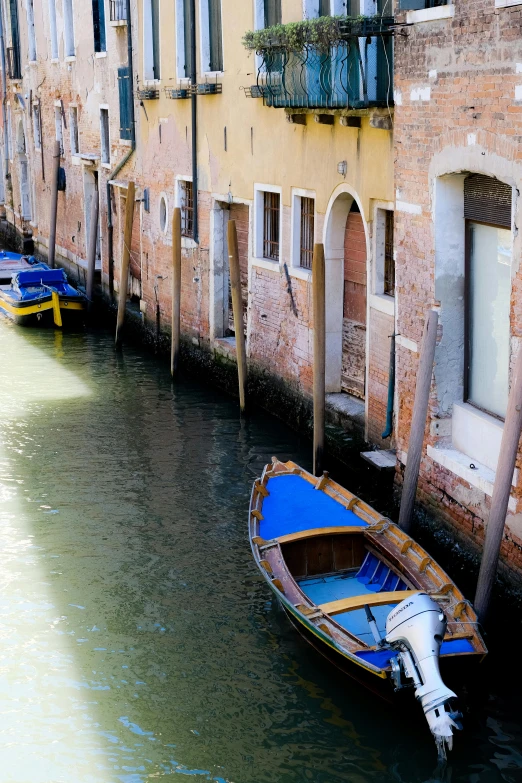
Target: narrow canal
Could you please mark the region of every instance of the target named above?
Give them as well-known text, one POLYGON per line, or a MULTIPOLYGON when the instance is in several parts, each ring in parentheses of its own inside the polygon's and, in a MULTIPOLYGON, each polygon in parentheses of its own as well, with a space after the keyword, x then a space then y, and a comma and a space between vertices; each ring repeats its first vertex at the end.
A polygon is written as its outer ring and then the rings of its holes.
MULTIPOLYGON (((506 697, 481 681, 484 699, 475 707, 445 769, 436 769, 436 753, 423 719, 412 698, 411 714, 397 714, 332 670, 294 633, 253 566, 247 539, 247 513, 250 484, 273 454, 309 465, 310 447, 278 421, 259 413, 240 424, 235 401, 189 379, 172 388, 166 364, 133 347, 114 353, 111 335, 104 332, 66 333, 21 329, 0 318, 0 782, 9 783, 135 783, 178 774, 221 783, 336 783, 457 781, 481 782, 522 781, 522 731, 516 696, 506 697)), ((503 674, 520 679, 517 648, 512 638, 513 668, 502 658, 503 674)))

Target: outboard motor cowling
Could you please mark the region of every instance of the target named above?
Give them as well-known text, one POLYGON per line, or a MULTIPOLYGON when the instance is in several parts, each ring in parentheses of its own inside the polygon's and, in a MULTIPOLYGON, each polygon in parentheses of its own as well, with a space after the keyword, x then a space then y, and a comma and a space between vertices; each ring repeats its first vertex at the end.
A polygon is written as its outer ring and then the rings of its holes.
POLYGON ((427 593, 418 593, 404 600, 391 611, 386 620, 386 643, 399 651, 399 657, 405 676, 413 681, 416 698, 420 701, 430 728, 437 744, 440 754, 444 755, 446 743, 451 751, 453 736, 453 728, 461 729, 460 721, 461 715, 457 712, 452 703, 457 698, 455 693, 445 686, 440 674, 439 665, 439 655, 447 624, 446 618, 440 606, 427 593))

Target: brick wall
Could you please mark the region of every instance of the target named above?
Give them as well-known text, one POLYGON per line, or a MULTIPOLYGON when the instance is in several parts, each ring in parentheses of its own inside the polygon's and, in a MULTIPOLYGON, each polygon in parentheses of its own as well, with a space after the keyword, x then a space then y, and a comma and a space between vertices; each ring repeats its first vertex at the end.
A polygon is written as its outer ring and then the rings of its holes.
MULTIPOLYGON (((465 0, 454 5, 455 17, 411 26, 395 38, 395 110, 396 194, 395 231, 398 299, 398 332, 410 342, 397 348, 398 425, 398 454, 407 450, 418 360, 415 344, 419 345, 426 311, 439 303, 436 298, 436 256, 434 215, 436 178, 462 172, 477 172, 498 178, 520 189, 522 182, 522 108, 517 87, 522 81, 517 64, 522 62, 522 17, 520 7, 495 9, 493 0, 465 0)), ((481 545, 490 502, 488 496, 426 456, 421 465, 420 498, 427 507, 477 547, 481 545)), ((426 441, 431 446, 442 446, 451 436, 451 429, 438 434, 440 420, 449 414, 442 409, 438 387, 433 384, 426 441)), ((521 528, 516 515, 509 515, 502 555, 516 571, 520 569, 521 528)), ((519 267, 520 247, 516 239, 514 257, 514 278, 511 314, 511 333, 515 337, 522 335, 522 323, 518 293, 522 282, 519 267)), ((452 340, 451 324, 439 328, 439 341, 452 340)), ((521 495, 521 485, 512 493, 516 501, 521 495)), ((519 222, 517 202, 514 221, 519 222)), ((403 11, 398 18, 404 22, 406 15, 403 11)))

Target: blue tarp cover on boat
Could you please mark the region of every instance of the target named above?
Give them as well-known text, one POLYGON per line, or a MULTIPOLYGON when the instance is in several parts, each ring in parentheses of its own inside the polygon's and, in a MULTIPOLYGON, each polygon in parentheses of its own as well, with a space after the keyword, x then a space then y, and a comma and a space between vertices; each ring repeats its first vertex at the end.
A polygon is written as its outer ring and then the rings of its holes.
POLYGON ((282 475, 270 477, 267 483, 269 494, 264 500, 262 511, 264 519, 260 521, 260 536, 266 540, 311 529, 326 527, 337 527, 368 526, 363 520, 321 491, 316 490, 313 485, 297 474, 282 475))
POLYGON ((36 270, 32 270, 22 271, 17 274, 15 280, 16 284, 20 287, 40 285, 42 283, 49 286, 53 285, 67 283, 67 277, 63 269, 38 269, 36 270))
MULTIPOLYGON (((388 666, 391 658, 394 654, 392 650, 370 650, 366 651, 360 651, 356 653, 357 657, 367 661, 372 664, 380 668, 384 668, 388 666)), ((452 639, 442 642, 440 654, 442 656, 451 654, 466 653, 473 653, 475 648, 472 643, 467 639, 452 639)))

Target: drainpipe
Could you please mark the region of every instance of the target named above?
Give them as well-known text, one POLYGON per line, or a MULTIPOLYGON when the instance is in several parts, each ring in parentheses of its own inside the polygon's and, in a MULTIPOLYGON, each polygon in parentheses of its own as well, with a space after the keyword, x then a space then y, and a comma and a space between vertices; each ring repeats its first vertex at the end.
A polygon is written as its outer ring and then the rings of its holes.
POLYGON ((113 228, 111 198, 111 188, 110 181, 114 180, 132 156, 136 148, 135 122, 133 90, 133 55, 132 36, 131 13, 131 0, 126 0, 127 30, 128 68, 129 69, 130 113, 131 143, 131 147, 124 157, 110 174, 107 183, 107 214, 108 238, 109 280, 110 297, 113 298, 114 290, 114 282, 113 233, 113 228))
POLYGON ((192 87, 191 100, 192 142, 192 167, 193 189, 193 238, 196 243, 199 242, 198 219, 198 180, 197 157, 197 71, 196 57, 197 55, 196 40, 196 4, 195 0, 190 0, 191 16, 190 42, 191 50, 191 83, 192 87))
POLYGON ((4 178, 7 178, 9 170, 9 138, 7 122, 7 115, 6 102, 7 94, 6 71, 5 43, 4 28, 4 7, 3 0, 0 0, 0 52, 2 71, 2 108, 4 135, 4 155, 5 161, 4 174, 4 178))

